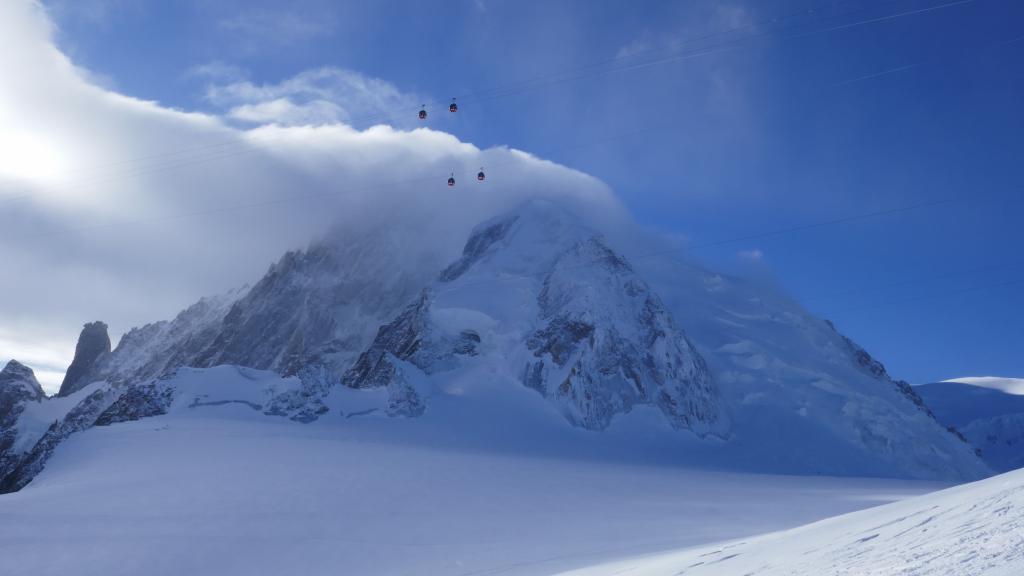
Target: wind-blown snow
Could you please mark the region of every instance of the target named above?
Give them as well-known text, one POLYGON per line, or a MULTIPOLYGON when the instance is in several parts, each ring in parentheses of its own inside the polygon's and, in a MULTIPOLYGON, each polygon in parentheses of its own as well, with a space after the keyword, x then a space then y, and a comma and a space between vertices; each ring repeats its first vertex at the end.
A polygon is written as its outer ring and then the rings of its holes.
POLYGON ((267 372, 225 366, 204 370, 183 369, 172 379, 156 382, 177 391, 166 415, 92 428, 61 444, 41 475, 21 492, 0 496, 0 574, 52 575, 377 574, 547 574, 616 558, 746 536, 792 526, 934 489, 937 484, 908 481, 773 476, 696 470, 671 457, 671 447, 644 440, 657 431, 652 419, 628 415, 600 435, 571 427, 543 398, 525 387, 496 387, 504 396, 482 400, 480 388, 468 397, 438 393, 422 418, 386 418, 379 409, 382 399, 376 390, 339 389, 328 401, 333 412, 310 425, 265 416, 256 407, 298 383, 267 372))
POLYGON ((568 573, 564 576, 609 576, 613 574, 628 574, 632 576, 728 576, 748 574, 757 576, 810 575, 1016 576, 1024 573, 1024 471, 1017 471, 978 482, 820 522, 789 531, 649 557, 640 557, 568 573))

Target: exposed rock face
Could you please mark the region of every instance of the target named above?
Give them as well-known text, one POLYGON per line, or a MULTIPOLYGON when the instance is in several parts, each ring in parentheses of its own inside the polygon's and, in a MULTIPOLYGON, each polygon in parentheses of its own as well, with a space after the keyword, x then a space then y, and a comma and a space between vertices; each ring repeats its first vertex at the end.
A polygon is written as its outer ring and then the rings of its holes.
POLYGON ((629 412, 637 405, 657 406, 674 428, 691 430, 700 435, 723 432, 727 426, 714 383, 705 364, 657 298, 626 262, 591 231, 574 225, 557 209, 540 203, 479 226, 468 239, 461 258, 441 272, 438 281, 392 322, 382 327, 374 341, 341 380, 352 388, 388 388, 389 396, 406 413, 421 410, 424 401, 410 384, 408 370, 417 370, 429 376, 474 363, 506 364, 527 357, 521 381, 557 405, 572 424, 596 431, 607 427, 615 416, 629 412), (517 299, 504 303, 499 295, 480 302, 479 291, 467 290, 468 300, 445 296, 444 308, 465 316, 498 318, 506 306, 514 312, 507 325, 501 324, 499 341, 512 343, 510 348, 483 356, 480 349, 485 343, 479 332, 468 326, 437 324, 435 294, 451 294, 497 274, 527 273, 529 290, 516 291, 517 299))
POLYGON ((21 458, 13 469, 0 478, 0 494, 19 490, 31 481, 41 470, 58 445, 74 433, 90 428, 95 424, 98 417, 112 404, 117 400, 119 393, 107 386, 91 393, 64 416, 62 420, 53 423, 32 449, 21 458))
MULTIPOLYGON (((876 379, 886 382, 891 382, 896 389, 930 418, 935 419, 935 416, 922 398, 907 381, 896 380, 891 377, 882 363, 871 356, 867 351, 847 337, 837 331, 832 323, 826 321, 827 325, 840 336, 850 352, 855 365, 860 369, 876 379)), ((954 432, 956 436, 963 440, 961 435, 954 432)))
POLYGON ((36 401, 45 397, 45 393, 30 368, 15 360, 10 360, 0 374, 0 423, 5 409, 27 400, 36 401))
POLYGON ((416 265, 398 265, 399 254, 387 230, 377 230, 366 234, 312 245, 306 250, 287 252, 253 287, 218 297, 202 299, 170 321, 157 322, 128 332, 111 354, 100 355, 89 371, 87 379, 100 379, 119 384, 138 383, 170 374, 179 367, 209 367, 228 364, 271 370, 286 376, 299 376, 305 389, 271 401, 269 411, 305 422, 326 411, 320 400, 371 341, 379 327, 401 310, 429 280, 439 267, 430 257, 418 258, 416 265))
POLYGON ((559 404, 570 421, 589 429, 606 429, 615 415, 628 412, 636 405, 649 404, 658 407, 674 428, 692 430, 700 435, 723 430, 724 417, 719 404, 717 389, 703 360, 647 285, 634 272, 627 262, 595 237, 576 244, 561 254, 545 279, 538 300, 540 327, 529 336, 526 343, 536 359, 525 366, 523 382, 559 404), (600 263, 601 278, 580 274, 579 268, 588 263, 600 263))
POLYGON ((85 324, 79 336, 74 358, 66 373, 58 394, 60 396, 66 396, 82 388, 98 377, 98 365, 111 353, 111 344, 105 323, 98 321, 85 324))
POLYGON ((36 379, 32 370, 15 360, 11 360, 0 373, 0 479, 16 464, 16 455, 11 453, 18 434, 15 426, 19 417, 22 413, 26 402, 37 402, 45 398, 44 392, 36 379))
POLYGON ((441 282, 450 282, 456 279, 464 273, 475 263, 482 258, 489 249, 507 236, 512 227, 519 221, 519 215, 515 214, 511 216, 500 219, 482 226, 473 232, 465 245, 462 256, 443 271, 440 276, 441 282))
POLYGON ((136 384, 130 386, 118 396, 116 400, 99 415, 95 422, 95 426, 104 426, 119 422, 134 421, 143 418, 161 415, 166 413, 174 398, 175 390, 160 381, 143 384, 136 384))
POLYGON ((429 317, 430 301, 430 291, 424 291, 418 299, 404 310, 394 321, 380 328, 374 341, 342 378, 342 383, 352 388, 368 388, 387 387, 389 394, 388 414, 414 417, 425 410, 423 400, 405 378, 401 364, 407 362, 428 374, 438 372, 451 367, 455 356, 471 356, 476 354, 476 346, 480 341, 480 337, 471 331, 465 331, 454 337, 436 333, 432 328, 429 317))
POLYGON ((198 357, 218 335, 221 323, 231 304, 239 296, 235 291, 218 296, 203 298, 180 313, 173 320, 156 322, 132 329, 124 335, 113 352, 97 363, 96 374, 105 380, 116 384, 139 382, 168 375, 179 367, 193 365, 198 357))

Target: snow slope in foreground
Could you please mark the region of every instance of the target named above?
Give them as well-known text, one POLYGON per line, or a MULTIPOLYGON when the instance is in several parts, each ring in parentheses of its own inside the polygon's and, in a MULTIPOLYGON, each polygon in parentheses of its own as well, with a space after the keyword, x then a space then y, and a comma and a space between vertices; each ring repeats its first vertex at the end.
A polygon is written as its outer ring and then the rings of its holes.
POLYGON ((674 553, 627 560, 569 573, 573 576, 600 576, 614 574, 636 576, 814 575, 1015 576, 1024 574, 1024 471, 1016 471, 974 483, 823 521, 793 530, 674 553))
MULTIPOLYGON (((21 492, 0 496, 0 575, 18 575, 343 574, 547 574, 615 559, 765 533, 937 489, 937 484, 908 481, 775 476, 694 470, 670 463, 638 442, 645 429, 630 431, 621 451, 601 452, 615 443, 614 430, 598 434, 568 427, 556 410, 523 409, 536 418, 513 430, 497 411, 466 418, 465 428, 440 398, 422 418, 393 419, 373 410, 378 391, 345 391, 330 414, 309 425, 266 416, 253 407, 265 401, 267 390, 295 385, 270 373, 224 366, 208 370, 182 370, 174 383, 179 392, 166 415, 94 428, 75 435, 59 446, 43 472, 21 492), (658 466, 624 457, 646 451, 658 466)), ((517 401, 549 405, 525 388, 512 389, 501 410, 517 412, 517 401)))

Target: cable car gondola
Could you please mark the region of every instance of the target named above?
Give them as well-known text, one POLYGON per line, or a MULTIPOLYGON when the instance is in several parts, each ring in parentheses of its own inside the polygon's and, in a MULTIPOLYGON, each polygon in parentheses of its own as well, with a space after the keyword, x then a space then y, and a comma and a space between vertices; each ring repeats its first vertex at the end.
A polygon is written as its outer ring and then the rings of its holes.
POLYGON ((455 182, 454 173, 452 173, 447 182, 448 186, 451 187, 455 186, 455 182))
POLYGON ((482 167, 481 168, 477 175, 477 180, 481 182, 485 181, 485 174, 482 167))
POLYGON ((452 113, 456 113, 458 111, 458 107, 455 101, 457 99, 453 98, 451 103, 449 107, 449 111, 452 113))
POLYGON ((420 120, 425 120, 427 117, 427 112, 424 105, 421 109, 418 114, 418 116, 420 120))

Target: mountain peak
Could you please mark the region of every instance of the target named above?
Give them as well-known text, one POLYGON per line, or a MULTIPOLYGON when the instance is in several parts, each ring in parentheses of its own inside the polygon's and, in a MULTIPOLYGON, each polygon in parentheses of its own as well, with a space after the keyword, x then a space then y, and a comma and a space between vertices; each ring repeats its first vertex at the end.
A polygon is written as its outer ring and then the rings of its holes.
POLYGON ((102 320, 84 324, 78 340, 74 358, 66 373, 57 396, 66 396, 80 389, 89 383, 89 379, 93 374, 98 362, 111 353, 111 343, 108 333, 108 326, 102 320))
POLYGON ((0 395, 12 387, 16 386, 28 394, 29 399, 36 400, 45 396, 45 393, 35 377, 32 369, 15 360, 10 360, 0 373, 0 395))
POLYGON ((451 282, 466 273, 480 262, 498 257, 493 266, 507 273, 539 273, 546 270, 558 255, 558 251, 572 245, 600 235, 586 224, 583 218, 550 200, 532 199, 510 211, 485 221, 474 228, 465 244, 462 256, 443 271, 440 276, 441 282, 451 282))

